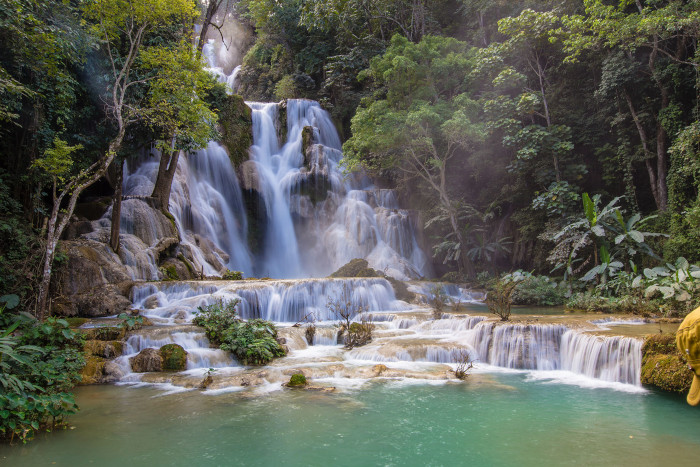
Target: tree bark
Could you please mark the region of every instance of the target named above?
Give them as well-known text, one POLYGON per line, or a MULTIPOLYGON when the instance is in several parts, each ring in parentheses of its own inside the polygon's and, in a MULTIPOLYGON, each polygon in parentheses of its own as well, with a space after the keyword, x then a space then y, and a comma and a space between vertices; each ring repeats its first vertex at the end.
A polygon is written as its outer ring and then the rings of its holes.
POLYGON ((35 315, 38 320, 43 320, 46 313, 52 269, 57 244, 74 211, 77 200, 81 193, 105 174, 109 166, 116 156, 118 150, 121 146, 125 132, 123 125, 120 125, 119 131, 115 138, 110 142, 108 152, 88 169, 74 178, 54 201, 47 229, 46 241, 42 274, 42 280, 39 287, 35 315), (70 194, 68 205, 60 221, 59 215, 63 199, 70 194))
POLYGON ((210 0, 207 9, 200 33, 199 40, 197 47, 198 52, 201 54, 208 30, 210 26, 220 7, 225 0, 210 0))
POLYGON ((120 225, 121 215, 122 195, 123 173, 124 163, 122 159, 117 165, 117 172, 118 170, 116 181, 115 192, 113 198, 113 205, 111 221, 110 246, 114 252, 118 254, 120 245, 119 241, 120 225))
POLYGON ((176 149, 172 149, 169 151, 163 151, 162 153, 157 177, 152 195, 155 201, 157 209, 168 211, 170 193, 179 158, 180 151, 176 149))

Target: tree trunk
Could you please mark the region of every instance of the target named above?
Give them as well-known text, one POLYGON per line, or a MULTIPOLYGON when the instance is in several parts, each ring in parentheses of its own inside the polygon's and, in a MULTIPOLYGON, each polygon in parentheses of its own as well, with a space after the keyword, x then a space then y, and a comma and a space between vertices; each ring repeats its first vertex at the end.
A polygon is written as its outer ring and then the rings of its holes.
MULTIPOLYGON (((657 127, 656 139, 657 147, 657 159, 656 176, 658 199, 657 205, 660 211, 666 211, 668 206, 667 170, 668 172, 667 134, 660 120, 657 120, 657 127)), ((668 90, 665 88, 661 88, 661 111, 667 108, 669 104, 668 90)))
POLYGON ((42 279, 39 287, 35 315, 38 320, 43 320, 46 313, 53 262, 58 241, 73 214, 77 200, 81 193, 103 176, 114 159, 122 143, 125 133, 124 127, 120 124, 119 132, 114 139, 110 142, 108 151, 103 158, 94 164, 88 169, 73 179, 53 202, 52 212, 48 222, 44 258, 44 264, 42 270, 42 279), (64 214, 59 221, 59 215, 63 198, 70 194, 69 201, 64 214))
POLYGON ((454 211, 450 211, 450 223, 454 233, 460 245, 460 259, 458 262, 458 266, 461 272, 467 275, 467 277, 471 279, 475 277, 475 271, 474 266, 468 256, 467 253, 466 241, 459 227, 457 219, 454 211))
POLYGON ((173 148, 170 152, 166 151, 162 152, 158 173, 152 196, 155 200, 156 208, 164 211, 168 211, 169 200, 172 183, 179 159, 179 155, 180 151, 173 148))
POLYGON ((199 40, 197 47, 198 52, 201 54, 206 36, 208 32, 209 27, 212 23, 213 19, 224 0, 210 0, 207 9, 200 33, 199 40))
POLYGON ((110 245, 113 251, 118 254, 120 242, 119 244, 120 223, 121 215, 122 195, 123 173, 124 163, 123 160, 117 165, 117 176, 114 196, 113 197, 113 206, 111 224, 110 245))

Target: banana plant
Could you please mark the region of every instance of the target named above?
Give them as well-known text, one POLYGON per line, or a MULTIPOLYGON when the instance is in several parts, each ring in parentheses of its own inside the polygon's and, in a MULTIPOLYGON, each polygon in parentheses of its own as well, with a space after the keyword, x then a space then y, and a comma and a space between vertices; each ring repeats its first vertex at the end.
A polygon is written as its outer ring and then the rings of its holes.
POLYGON ((695 298, 700 290, 700 268, 696 265, 690 265, 688 261, 683 257, 679 257, 674 264, 667 263, 665 266, 660 266, 653 268, 645 268, 643 272, 645 280, 639 280, 640 285, 644 282, 647 286, 645 290, 645 296, 650 298, 660 293, 663 299, 673 299, 680 302, 688 303, 695 298))
POLYGON ((600 257, 601 263, 598 265, 590 269, 581 279, 580 281, 589 282, 597 278, 599 278, 601 284, 606 284, 609 277, 611 276, 615 276, 617 272, 621 270, 624 266, 622 262, 613 260, 607 248, 603 244, 600 248, 600 257))

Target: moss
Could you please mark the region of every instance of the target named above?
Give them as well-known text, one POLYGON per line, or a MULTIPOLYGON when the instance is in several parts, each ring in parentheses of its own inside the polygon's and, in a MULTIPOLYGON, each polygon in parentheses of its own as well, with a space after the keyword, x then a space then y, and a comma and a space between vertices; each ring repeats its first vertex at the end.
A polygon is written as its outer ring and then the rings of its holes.
POLYGON ((73 317, 69 318, 65 318, 71 328, 78 328, 90 320, 87 318, 73 317))
POLYGON ((179 276, 176 269, 174 265, 167 265, 159 268, 163 276, 163 281, 175 281, 180 280, 179 276))
POLYGON ((86 363, 81 372, 81 380, 80 384, 84 385, 100 383, 104 373, 104 368, 106 361, 104 358, 92 355, 86 355, 85 360, 86 363))
POLYGON ((334 278, 353 277, 375 277, 379 276, 379 273, 373 269, 369 267, 368 263, 365 259, 357 258, 347 263, 329 276, 334 278))
POLYGON ((683 356, 678 350, 675 343, 675 334, 654 334, 646 337, 642 350, 642 364, 640 380, 642 384, 655 386, 663 390, 682 393, 687 392, 692 381, 693 373, 688 367, 683 356))
POLYGON ((182 346, 175 344, 166 344, 160 348, 160 354, 163 361, 162 368, 166 371, 181 371, 186 368, 187 360, 187 353, 182 346))
POLYGON ((252 110, 245 103, 242 97, 238 95, 231 95, 227 97, 218 116, 221 134, 221 141, 223 145, 227 150, 230 158, 234 166, 237 167, 249 158, 249 154, 248 150, 253 143, 252 120, 252 110))
POLYGON ((191 278, 196 278, 197 274, 194 269, 193 265, 185 258, 183 254, 177 254, 177 259, 184 264, 187 269, 189 273, 191 278))
POLYGON ((86 340, 83 346, 83 351, 88 355, 106 358, 114 358, 123 354, 123 342, 118 340, 111 341, 91 340, 86 340))
POLYGON ((307 385, 307 381, 305 376, 301 373, 297 373, 292 375, 288 383, 287 384, 288 387, 302 387, 307 385))
POLYGON ((124 339, 126 331, 124 328, 116 326, 109 326, 107 327, 98 327, 79 330, 86 340, 91 340, 112 341, 124 339))
POLYGON ((302 154, 304 155, 304 159, 307 167, 309 167, 309 162, 306 155, 308 150, 313 143, 313 127, 309 126, 304 126, 302 130, 302 154))

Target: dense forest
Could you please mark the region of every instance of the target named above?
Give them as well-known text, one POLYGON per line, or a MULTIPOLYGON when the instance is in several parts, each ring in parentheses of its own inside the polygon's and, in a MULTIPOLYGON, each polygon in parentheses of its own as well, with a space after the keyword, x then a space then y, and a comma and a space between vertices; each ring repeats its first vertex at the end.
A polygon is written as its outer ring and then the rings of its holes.
MULTIPOLYGON (((202 47, 206 38, 219 37, 226 45, 233 23, 243 36, 236 93, 247 101, 316 100, 331 114, 343 140, 344 168, 368 173, 379 187, 396 188, 425 228, 424 248, 431 254, 436 278, 492 288, 494 293, 514 294, 521 303, 564 304, 586 310, 686 313, 697 304, 700 254, 700 51, 700 0, 393 0, 0 0, 0 306, 48 320, 43 327, 27 315, 1 315, 0 350, 17 361, 0 360, 3 372, 19 377, 0 377, 3 386, 21 394, 44 386, 41 425, 73 410, 73 401, 65 391, 76 380, 78 339, 61 319, 49 318, 51 297, 61 293, 53 277, 68 262, 60 240, 80 236, 77 222, 100 203, 112 206, 111 249, 118 252, 123 163, 152 147, 160 151, 160 166, 152 197, 154 206, 166 212, 179 151, 194 151, 221 137, 217 120, 233 103, 224 86, 203 68, 202 47), (43 358, 50 362, 35 371, 25 370, 43 358), (515 281, 529 283, 518 291, 508 286, 515 281)), ((21 429, 38 428, 38 421, 21 429)))
MULTIPOLYGON (((425 225, 437 275, 473 280, 516 269, 568 278, 585 276, 590 287, 621 273, 636 277, 643 269, 677 264, 687 272, 700 253, 698 190, 698 41, 700 14, 696 1, 553 1, 549 2, 393 1, 212 0, 208 2, 48 1, 19 0, 2 2, 0 82, 2 128, 0 294, 18 294, 25 309, 44 311, 52 268, 61 266, 60 238, 77 204, 100 195, 121 198, 117 187, 121 161, 145 147, 165 148, 164 170, 179 151, 201 147, 217 133, 212 116, 222 105, 222 87, 200 70, 201 48, 188 46, 215 30, 223 33, 229 21, 250 32, 237 91, 247 100, 315 99, 331 112, 343 137, 346 167, 366 169, 380 184, 399 188, 425 225)), ((167 199, 169 175, 163 171, 163 182, 153 196, 167 199)))

